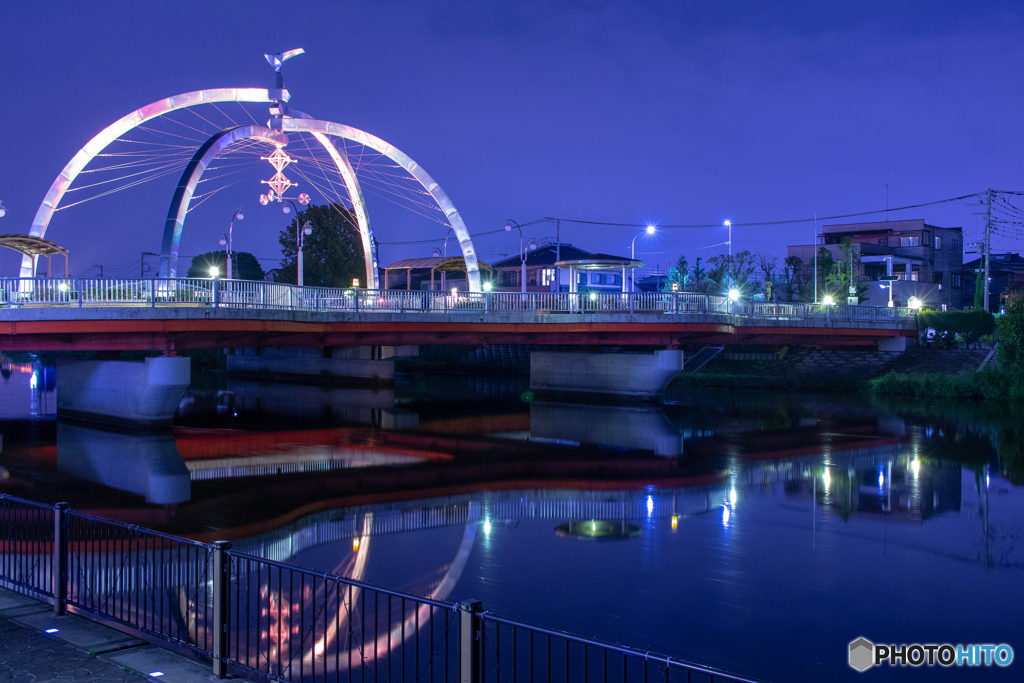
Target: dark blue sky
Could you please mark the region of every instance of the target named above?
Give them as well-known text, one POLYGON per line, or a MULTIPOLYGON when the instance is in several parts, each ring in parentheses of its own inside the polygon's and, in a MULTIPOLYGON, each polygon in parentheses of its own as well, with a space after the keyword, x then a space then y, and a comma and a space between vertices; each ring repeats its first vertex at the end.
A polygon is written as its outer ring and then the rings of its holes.
MULTIPOLYGON (((0 11, 5 83, 0 148, 0 198, 7 208, 0 233, 26 232, 50 183, 76 151, 105 126, 136 108, 172 94, 213 87, 270 86, 272 75, 261 54, 300 46, 308 51, 285 67, 293 105, 316 116, 361 128, 389 141, 420 163, 447 190, 473 234, 499 228, 509 216, 523 223, 545 215, 621 223, 704 224, 730 219, 736 224, 883 209, 886 205, 899 206, 963 195, 988 188, 1024 190, 1021 167, 1024 54, 1022 11, 1018 2, 863 1, 859 2, 503 2, 379 0, 375 2, 82 2, 5 3, 0 11)), ((94 274, 96 263, 137 276, 141 251, 157 251, 175 177, 165 183, 97 202, 92 211, 58 213, 46 237, 70 247, 73 274, 94 274)), ((246 205, 246 221, 235 228, 236 249, 252 252, 274 267, 281 215, 254 202, 263 188, 235 185, 191 214, 182 254, 213 250, 233 206, 246 205)), ((637 241, 637 258, 666 268, 681 253, 706 257, 723 250, 724 230, 675 230, 637 241)), ((431 245, 392 245, 388 242, 443 238, 443 228, 413 228, 384 211, 373 222, 383 262, 430 253, 431 245)), ((734 247, 785 255, 786 244, 811 242, 812 225, 735 228, 734 247)), ((625 254, 637 230, 563 223, 562 240, 597 251, 625 254)), ((980 233, 970 206, 953 204, 890 214, 980 233)), ((504 234, 479 238, 478 251, 489 261, 519 246, 504 234)), ((1019 232, 1007 227, 993 248, 1019 250, 1019 232)), ((0 275, 16 275, 17 257, 0 255, 0 275)), ((527 227, 527 237, 553 237, 553 225, 527 227)))

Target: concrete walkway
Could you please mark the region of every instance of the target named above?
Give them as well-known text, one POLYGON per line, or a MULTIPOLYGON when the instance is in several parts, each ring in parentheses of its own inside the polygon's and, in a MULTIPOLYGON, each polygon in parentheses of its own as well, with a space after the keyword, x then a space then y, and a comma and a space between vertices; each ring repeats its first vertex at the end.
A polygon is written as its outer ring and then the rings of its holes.
POLYGON ((0 681, 24 683, 93 681, 97 683, 130 682, 145 679, 171 682, 216 681, 210 667, 149 644, 142 640, 75 615, 55 616, 51 606, 0 588, 0 681))

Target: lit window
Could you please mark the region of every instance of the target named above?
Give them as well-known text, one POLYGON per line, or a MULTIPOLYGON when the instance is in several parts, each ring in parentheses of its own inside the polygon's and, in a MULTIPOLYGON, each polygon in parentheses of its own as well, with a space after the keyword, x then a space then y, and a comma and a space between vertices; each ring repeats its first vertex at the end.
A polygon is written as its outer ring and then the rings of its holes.
POLYGON ((935 250, 940 252, 942 244, 942 240, 941 236, 936 235, 935 240, 935 250))
POLYGON ((904 236, 900 238, 900 247, 914 247, 920 245, 920 237, 916 236, 904 236))

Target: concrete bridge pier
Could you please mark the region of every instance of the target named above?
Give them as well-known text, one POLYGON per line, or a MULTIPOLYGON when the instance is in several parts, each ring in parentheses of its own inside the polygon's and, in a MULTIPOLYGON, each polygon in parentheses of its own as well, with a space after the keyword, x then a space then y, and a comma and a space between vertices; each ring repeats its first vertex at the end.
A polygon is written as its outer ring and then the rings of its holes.
POLYGON ((532 390, 543 393, 586 395, 611 398, 616 397, 636 400, 657 401, 669 382, 683 370, 683 350, 660 350, 651 352, 628 353, 548 352, 532 352, 530 360, 530 381, 532 390))
POLYGON ((369 346, 347 347, 336 346, 332 347, 290 347, 240 348, 229 350, 227 358, 227 374, 236 376, 266 379, 321 382, 325 383, 344 382, 361 382, 371 384, 392 384, 394 380, 394 361, 396 357, 413 356, 418 354, 418 346, 369 346))
POLYGON ((186 357, 152 357, 137 361, 64 359, 57 360, 57 415, 101 423, 139 427, 169 426, 179 404, 191 381, 191 360, 186 357))

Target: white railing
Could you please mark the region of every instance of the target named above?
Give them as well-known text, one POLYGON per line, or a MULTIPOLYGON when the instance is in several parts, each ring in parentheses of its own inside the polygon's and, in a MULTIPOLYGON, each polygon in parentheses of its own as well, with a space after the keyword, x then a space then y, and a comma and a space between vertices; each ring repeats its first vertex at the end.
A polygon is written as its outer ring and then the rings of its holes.
POLYGON ((478 293, 322 288, 256 281, 185 278, 169 279, 83 278, 0 278, 0 307, 205 307, 328 312, 446 313, 634 314, 666 316, 719 315, 756 319, 835 322, 850 321, 875 322, 912 321, 914 311, 904 308, 734 301, 718 295, 683 292, 590 292, 586 293, 514 292, 478 293))

